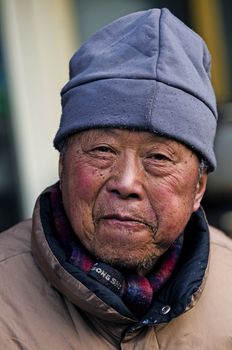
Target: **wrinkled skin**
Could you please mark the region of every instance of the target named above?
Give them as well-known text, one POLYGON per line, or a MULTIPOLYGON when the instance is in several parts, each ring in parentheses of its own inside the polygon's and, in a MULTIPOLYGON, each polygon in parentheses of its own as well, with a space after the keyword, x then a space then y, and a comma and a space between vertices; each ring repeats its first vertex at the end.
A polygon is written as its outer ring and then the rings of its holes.
POLYGON ((206 187, 207 175, 199 176, 199 162, 197 156, 189 149, 177 142, 148 132, 139 132, 115 129, 102 129, 85 131, 70 137, 66 151, 61 155, 59 168, 62 194, 65 210, 75 233, 86 248, 100 260, 122 268, 133 270, 141 274, 146 274, 153 268, 157 260, 168 248, 184 229, 192 213, 198 209, 206 187))

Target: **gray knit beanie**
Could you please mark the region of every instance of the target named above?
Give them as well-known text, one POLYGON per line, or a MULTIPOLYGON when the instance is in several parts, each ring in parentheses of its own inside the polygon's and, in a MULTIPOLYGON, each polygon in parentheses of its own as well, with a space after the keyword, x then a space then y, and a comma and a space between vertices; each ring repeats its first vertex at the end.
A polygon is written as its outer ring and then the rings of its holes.
POLYGON ((59 150, 64 139, 68 136, 79 131, 94 128, 121 128, 148 131, 172 138, 183 143, 194 150, 208 162, 210 171, 215 170, 216 162, 213 146, 216 129, 217 115, 215 96, 210 80, 210 55, 203 39, 189 28, 166 9, 153 9, 127 15, 104 27, 95 34, 75 53, 70 62, 70 80, 61 91, 62 103, 62 115, 59 129, 54 140, 54 146, 59 150))

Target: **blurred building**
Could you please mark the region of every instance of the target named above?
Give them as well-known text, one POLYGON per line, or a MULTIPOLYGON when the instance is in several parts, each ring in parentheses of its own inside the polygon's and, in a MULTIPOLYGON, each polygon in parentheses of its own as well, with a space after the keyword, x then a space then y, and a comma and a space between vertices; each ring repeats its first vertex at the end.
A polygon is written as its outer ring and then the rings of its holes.
POLYGON ((121 16, 129 13, 154 7, 167 7, 183 21, 204 37, 212 54, 212 79, 218 100, 219 114, 219 127, 216 142, 216 152, 218 159, 218 170, 210 176, 208 189, 204 202, 209 222, 223 229, 232 236, 232 122, 232 24, 231 20, 232 4, 230 0, 156 0, 152 1, 136 0, 0 0, 0 164, 0 231, 31 215, 36 198, 45 187, 58 180, 57 165, 58 155, 52 146, 52 141, 59 124, 60 112, 60 102, 59 93, 61 88, 68 79, 68 60, 81 43, 102 26, 121 16))

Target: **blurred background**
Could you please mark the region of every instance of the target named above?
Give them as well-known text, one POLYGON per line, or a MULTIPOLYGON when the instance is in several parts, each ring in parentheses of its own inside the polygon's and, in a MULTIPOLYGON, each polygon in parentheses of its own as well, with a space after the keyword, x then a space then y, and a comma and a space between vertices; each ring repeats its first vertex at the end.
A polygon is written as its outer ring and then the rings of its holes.
POLYGON ((0 232, 23 219, 31 216, 36 198, 44 188, 58 180, 57 169, 58 153, 53 149, 52 141, 59 124, 60 114, 60 89, 68 79, 68 61, 76 49, 94 32, 102 26, 123 15, 136 11, 157 7, 166 7, 203 37, 207 43, 212 55, 212 79, 218 100, 219 124, 215 147, 218 161, 217 171, 209 177, 208 189, 203 203, 209 222, 225 231, 232 236, 232 46, 232 2, 228 0, 165 0, 159 1, 131 0, 0 0, 0 164, 0 232))

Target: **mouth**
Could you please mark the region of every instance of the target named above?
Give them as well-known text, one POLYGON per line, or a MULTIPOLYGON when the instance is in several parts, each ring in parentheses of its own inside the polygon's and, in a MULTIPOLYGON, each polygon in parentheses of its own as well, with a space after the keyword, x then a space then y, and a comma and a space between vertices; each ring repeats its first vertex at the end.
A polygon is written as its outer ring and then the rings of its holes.
POLYGON ((100 220, 115 220, 125 222, 135 222, 144 223, 143 221, 139 219, 132 216, 116 214, 108 214, 110 215, 105 215, 101 217, 100 216, 100 220))
POLYGON ((140 218, 133 216, 129 215, 113 214, 108 214, 102 216, 97 219, 97 222, 104 222, 112 225, 131 226, 146 226, 153 230, 153 225, 140 218))

